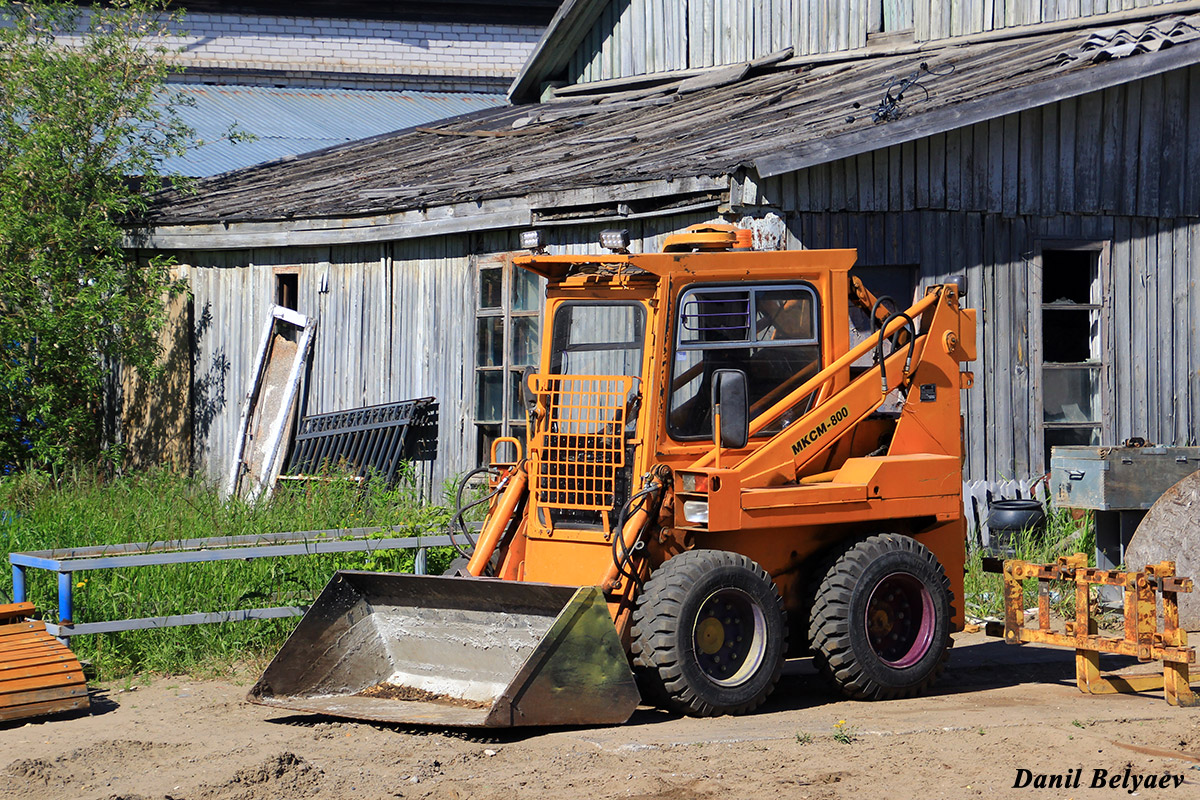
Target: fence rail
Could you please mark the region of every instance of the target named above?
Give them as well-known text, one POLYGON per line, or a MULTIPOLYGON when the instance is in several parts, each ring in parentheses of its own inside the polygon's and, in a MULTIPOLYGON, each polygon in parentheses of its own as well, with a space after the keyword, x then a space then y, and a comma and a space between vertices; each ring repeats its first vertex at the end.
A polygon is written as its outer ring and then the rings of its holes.
POLYGON ((9 554, 12 571, 14 603, 27 600, 27 571, 31 569, 57 573, 59 624, 46 623, 47 632, 62 639, 77 635, 260 619, 275 619, 301 615, 306 611, 303 606, 286 606, 116 620, 76 624, 73 620, 74 606, 73 573, 92 570, 323 554, 416 549, 414 573, 425 574, 425 548, 452 545, 452 538, 447 535, 377 538, 381 534, 394 533, 390 528, 371 527, 365 528, 333 529, 227 537, 212 537, 172 542, 137 543, 16 553, 9 554))

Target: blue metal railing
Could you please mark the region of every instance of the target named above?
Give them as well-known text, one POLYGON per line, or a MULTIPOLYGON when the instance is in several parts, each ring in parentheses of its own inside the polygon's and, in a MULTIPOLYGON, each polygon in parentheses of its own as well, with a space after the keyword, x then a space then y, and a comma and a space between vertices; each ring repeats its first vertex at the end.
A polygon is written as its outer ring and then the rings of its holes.
POLYGON ((27 569, 45 570, 58 574, 58 624, 46 623, 47 631, 61 639, 76 635, 258 619, 273 619, 302 615, 306 610, 298 605, 117 620, 76 624, 74 620, 74 573, 91 570, 252 559, 272 557, 415 549, 414 573, 425 574, 425 548, 452 545, 451 537, 443 535, 396 538, 373 538, 393 531, 387 528, 335 529, 226 537, 212 537, 172 542, 136 543, 62 549, 10 554, 14 603, 27 600, 27 569))

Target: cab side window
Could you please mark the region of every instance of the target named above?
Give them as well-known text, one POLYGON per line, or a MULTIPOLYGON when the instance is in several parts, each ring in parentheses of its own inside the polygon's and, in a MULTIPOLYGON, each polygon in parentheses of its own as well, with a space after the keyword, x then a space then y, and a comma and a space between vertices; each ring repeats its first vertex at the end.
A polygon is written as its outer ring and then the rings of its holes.
MULTIPOLYGON (((669 416, 671 436, 680 440, 712 438, 711 403, 711 378, 716 369, 736 367, 747 374, 752 420, 820 370, 819 311, 815 290, 806 283, 749 286, 715 286, 690 289, 681 295, 676 327, 669 416)), ((771 434, 806 410, 811 400, 807 398, 762 434, 771 434)))

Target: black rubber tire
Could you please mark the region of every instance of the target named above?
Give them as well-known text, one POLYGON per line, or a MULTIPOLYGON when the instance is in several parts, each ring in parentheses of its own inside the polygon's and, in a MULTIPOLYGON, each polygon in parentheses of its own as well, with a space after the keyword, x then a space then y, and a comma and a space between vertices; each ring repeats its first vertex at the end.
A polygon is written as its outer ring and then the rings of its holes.
MULTIPOLYGON (((466 570, 471 558, 464 556, 458 556, 452 560, 448 566, 441 574, 447 577, 470 577, 470 573, 466 570)), ((497 563, 496 555, 485 565, 483 577, 490 577, 494 576, 497 563)))
POLYGON ((833 562, 821 580, 810 615, 809 635, 818 669, 848 698, 868 700, 908 697, 927 689, 944 670, 949 653, 953 598, 942 566, 928 549, 911 537, 895 534, 879 534, 853 544, 833 562))
POLYGON ((454 558, 442 573, 442 576, 455 577, 462 577, 468 575, 467 568, 469 562, 469 558, 465 556, 459 556, 454 558))
POLYGON ((631 648, 634 655, 634 667, 644 687, 644 699, 685 715, 706 716, 746 713, 760 706, 774 689, 781 673, 786 645, 787 628, 781 600, 772 579, 757 563, 742 555, 716 550, 693 550, 675 556, 658 568, 645 583, 634 610, 631 648), (731 615, 720 618, 715 611, 731 615))

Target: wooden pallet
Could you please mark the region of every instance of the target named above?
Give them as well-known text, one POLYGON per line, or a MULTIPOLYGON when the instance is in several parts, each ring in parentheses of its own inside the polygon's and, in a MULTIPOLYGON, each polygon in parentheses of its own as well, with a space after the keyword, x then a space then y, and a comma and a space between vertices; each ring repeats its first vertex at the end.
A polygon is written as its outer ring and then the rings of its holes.
POLYGON ((90 706, 85 678, 79 661, 69 649, 47 632, 44 623, 25 618, 35 610, 31 603, 0 604, 0 722, 77 710, 87 710, 90 706))

